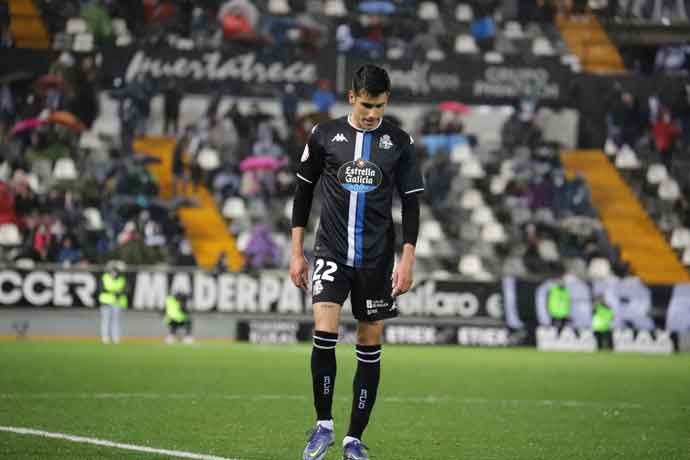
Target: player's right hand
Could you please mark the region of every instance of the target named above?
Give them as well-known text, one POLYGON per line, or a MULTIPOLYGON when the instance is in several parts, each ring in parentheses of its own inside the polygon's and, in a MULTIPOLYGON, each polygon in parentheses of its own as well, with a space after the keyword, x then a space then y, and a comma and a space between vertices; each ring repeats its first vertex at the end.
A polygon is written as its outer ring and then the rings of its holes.
POLYGON ((293 255, 291 258, 289 272, 292 280, 295 286, 308 292, 309 287, 309 265, 304 255, 293 255))

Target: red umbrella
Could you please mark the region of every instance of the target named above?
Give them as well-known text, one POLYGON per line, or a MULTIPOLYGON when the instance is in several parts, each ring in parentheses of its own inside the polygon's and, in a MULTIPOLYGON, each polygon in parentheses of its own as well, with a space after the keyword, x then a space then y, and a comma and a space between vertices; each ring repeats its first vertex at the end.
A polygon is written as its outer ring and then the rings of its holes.
POLYGON ((30 130, 34 129, 43 124, 47 121, 39 118, 30 118, 17 122, 14 126, 10 132, 11 136, 30 130))
POLYGON ((61 76, 57 75, 50 74, 46 74, 38 78, 34 83, 34 88, 40 92, 44 92, 50 89, 54 89, 61 90, 66 87, 66 82, 61 76))
POLYGON ((465 115, 470 113, 471 109, 466 105, 460 102, 454 101, 442 101, 438 106, 438 110, 445 112, 452 112, 461 115, 465 115))
POLYGON ((61 124, 67 127, 76 133, 80 133, 86 130, 86 125, 74 115, 68 112, 61 111, 57 111, 50 114, 47 120, 48 123, 52 123, 61 124))
POLYGON ((247 158, 240 162, 240 171, 245 172, 251 170, 270 170, 274 171, 285 165, 286 163, 285 159, 278 159, 274 157, 265 155, 256 155, 247 158))

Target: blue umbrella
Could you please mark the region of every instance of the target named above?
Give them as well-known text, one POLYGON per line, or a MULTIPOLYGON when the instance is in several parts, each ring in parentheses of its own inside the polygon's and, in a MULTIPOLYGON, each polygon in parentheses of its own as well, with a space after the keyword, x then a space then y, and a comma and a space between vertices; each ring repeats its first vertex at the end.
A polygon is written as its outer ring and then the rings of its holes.
POLYGON ((388 1, 380 0, 370 0, 361 2, 360 1, 359 7, 359 11, 364 13, 375 14, 392 14, 397 10, 394 4, 388 1))

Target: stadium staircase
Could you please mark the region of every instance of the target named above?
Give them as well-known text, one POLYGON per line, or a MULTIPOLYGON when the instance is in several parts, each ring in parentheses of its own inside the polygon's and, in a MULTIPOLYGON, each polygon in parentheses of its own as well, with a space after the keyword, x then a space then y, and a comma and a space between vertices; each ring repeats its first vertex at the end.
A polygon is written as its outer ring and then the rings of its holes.
POLYGON ((8 0, 11 17, 10 29, 18 48, 25 48, 46 49, 50 48, 50 38, 44 22, 39 11, 32 0, 8 0))
POLYGON ((591 15, 576 19, 569 18, 559 15, 556 22, 562 36, 570 51, 579 58, 584 71, 591 73, 621 73, 626 71, 622 58, 617 49, 612 43, 597 18, 591 15))
POLYGON ((577 150, 561 153, 561 159, 569 177, 581 172, 588 184, 591 191, 593 205, 598 209, 600 217, 612 243, 620 246, 622 259, 630 264, 632 271, 646 283, 667 284, 690 281, 690 277, 672 249, 631 190, 601 150, 577 150))
MULTIPOLYGON (((243 257, 237 247, 234 237, 228 232, 226 224, 216 205, 213 197, 206 187, 200 186, 195 193, 191 184, 187 184, 183 195, 198 203, 198 207, 181 208, 177 212, 193 251, 197 264, 205 268, 212 268, 216 263, 221 251, 226 251, 228 268, 232 271, 239 271, 243 265, 243 257)), ((158 183, 160 197, 164 199, 173 199, 172 157, 176 139, 165 137, 150 137, 137 140, 135 144, 135 150, 139 153, 156 157, 161 161, 157 163, 150 163, 147 167, 158 183)))

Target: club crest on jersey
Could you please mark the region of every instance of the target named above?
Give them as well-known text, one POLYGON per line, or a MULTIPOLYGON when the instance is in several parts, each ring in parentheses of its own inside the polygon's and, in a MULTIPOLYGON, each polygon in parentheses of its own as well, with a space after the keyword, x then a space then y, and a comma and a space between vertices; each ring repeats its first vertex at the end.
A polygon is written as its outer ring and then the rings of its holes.
POLYGON ((389 150, 392 146, 393 148, 393 143, 389 135, 388 134, 384 134, 379 140, 379 144, 378 145, 380 149, 389 150))
POLYGON ((338 133, 332 138, 331 142, 348 142, 348 139, 342 133, 338 133))
POLYGON ((345 163, 339 168, 338 175, 338 179, 342 187, 351 192, 361 192, 366 193, 376 189, 381 184, 382 178, 382 173, 380 169, 375 163, 362 159, 358 159, 353 161, 345 163))

